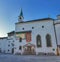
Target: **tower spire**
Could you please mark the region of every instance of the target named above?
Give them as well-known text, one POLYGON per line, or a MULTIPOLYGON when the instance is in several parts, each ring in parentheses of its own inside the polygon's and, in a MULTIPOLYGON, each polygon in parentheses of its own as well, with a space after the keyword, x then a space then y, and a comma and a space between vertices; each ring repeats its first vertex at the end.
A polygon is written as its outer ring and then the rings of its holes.
POLYGON ((18 16, 18 21, 21 22, 23 22, 24 17, 23 16, 23 12, 21 7, 19 18, 18 16))

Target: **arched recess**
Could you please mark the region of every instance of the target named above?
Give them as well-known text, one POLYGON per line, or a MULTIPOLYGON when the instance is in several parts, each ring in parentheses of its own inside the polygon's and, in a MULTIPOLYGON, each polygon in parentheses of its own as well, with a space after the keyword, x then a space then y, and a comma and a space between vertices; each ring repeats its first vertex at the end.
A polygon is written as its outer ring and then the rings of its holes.
POLYGON ((52 45, 51 40, 51 36, 52 35, 48 34, 46 36, 46 45, 47 47, 51 47, 52 45))
POLYGON ((37 47, 41 47, 42 46, 41 43, 41 36, 39 35, 37 35, 36 39, 37 47))

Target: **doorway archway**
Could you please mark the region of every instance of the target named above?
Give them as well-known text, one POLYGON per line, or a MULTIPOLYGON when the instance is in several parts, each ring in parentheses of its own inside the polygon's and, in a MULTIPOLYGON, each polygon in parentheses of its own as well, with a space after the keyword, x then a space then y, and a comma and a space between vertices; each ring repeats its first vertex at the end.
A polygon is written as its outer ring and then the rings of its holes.
POLYGON ((23 46, 24 51, 23 54, 30 55, 35 55, 36 54, 35 49, 35 45, 34 45, 30 43, 29 43, 23 46))
POLYGON ((12 48, 12 55, 14 52, 14 48, 12 48))

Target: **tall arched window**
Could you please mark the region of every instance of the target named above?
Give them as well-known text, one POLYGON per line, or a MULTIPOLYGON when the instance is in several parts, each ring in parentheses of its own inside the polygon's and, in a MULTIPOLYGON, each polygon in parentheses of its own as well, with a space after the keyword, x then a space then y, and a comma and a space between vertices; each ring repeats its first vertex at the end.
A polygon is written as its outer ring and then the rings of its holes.
POLYGON ((48 33, 46 36, 46 43, 47 47, 51 47, 52 46, 51 41, 51 37, 48 33))
POLYGON ((36 39, 37 43, 37 47, 41 47, 41 36, 39 35, 37 35, 36 39))

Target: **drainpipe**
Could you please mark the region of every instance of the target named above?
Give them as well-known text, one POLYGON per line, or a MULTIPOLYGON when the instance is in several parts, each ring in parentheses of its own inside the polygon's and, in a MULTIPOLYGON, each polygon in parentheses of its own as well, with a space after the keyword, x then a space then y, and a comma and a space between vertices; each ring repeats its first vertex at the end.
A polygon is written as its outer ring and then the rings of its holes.
POLYGON ((58 44, 57 40, 58 41, 57 39, 56 30, 54 22, 54 19, 53 21, 54 29, 56 41, 57 49, 57 56, 59 56, 58 44))

